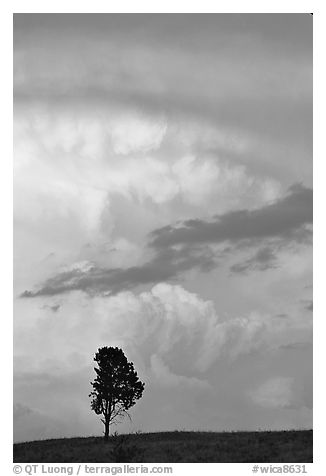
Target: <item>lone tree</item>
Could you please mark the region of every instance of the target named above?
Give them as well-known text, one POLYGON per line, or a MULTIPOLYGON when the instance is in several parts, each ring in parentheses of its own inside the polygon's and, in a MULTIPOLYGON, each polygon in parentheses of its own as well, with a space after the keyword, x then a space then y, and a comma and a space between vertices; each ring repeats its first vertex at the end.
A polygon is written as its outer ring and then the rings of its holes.
POLYGON ((122 349, 115 347, 101 347, 95 355, 94 360, 99 367, 94 369, 97 375, 92 383, 93 391, 88 395, 92 398, 91 407, 97 415, 102 415, 101 420, 105 426, 104 439, 108 441, 111 422, 120 421, 126 414, 130 417, 128 411, 142 395, 145 384, 140 381, 132 363, 128 361, 122 349))

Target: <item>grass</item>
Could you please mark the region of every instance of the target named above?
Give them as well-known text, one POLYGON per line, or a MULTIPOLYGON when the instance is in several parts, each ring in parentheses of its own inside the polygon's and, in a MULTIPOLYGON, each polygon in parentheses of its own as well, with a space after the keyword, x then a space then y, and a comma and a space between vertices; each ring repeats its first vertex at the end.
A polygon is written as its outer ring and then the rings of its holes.
POLYGON ((198 462, 233 463, 249 462, 290 463, 308 463, 313 461, 313 430, 303 430, 300 431, 228 432, 219 433, 211 432, 190 432, 182 431, 136 434, 112 436, 108 442, 99 437, 53 439, 14 444, 13 451, 13 459, 15 463, 23 462, 65 463, 76 462, 85 463, 124 462, 147 463, 176 463, 181 462, 194 463, 198 462))

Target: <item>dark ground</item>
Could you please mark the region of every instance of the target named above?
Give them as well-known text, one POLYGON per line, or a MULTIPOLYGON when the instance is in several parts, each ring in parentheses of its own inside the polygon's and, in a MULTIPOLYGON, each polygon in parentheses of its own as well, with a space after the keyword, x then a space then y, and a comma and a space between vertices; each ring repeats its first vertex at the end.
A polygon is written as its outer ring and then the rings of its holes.
POLYGON ((207 432, 181 432, 149 433, 112 436, 108 443, 99 437, 69 438, 45 440, 14 444, 13 451, 13 461, 26 463, 33 462, 63 463, 78 462, 82 463, 125 462, 146 463, 207 462, 224 463, 228 462, 237 463, 243 462, 308 463, 313 461, 313 430, 308 430, 298 431, 242 432, 225 432, 221 433, 207 432))

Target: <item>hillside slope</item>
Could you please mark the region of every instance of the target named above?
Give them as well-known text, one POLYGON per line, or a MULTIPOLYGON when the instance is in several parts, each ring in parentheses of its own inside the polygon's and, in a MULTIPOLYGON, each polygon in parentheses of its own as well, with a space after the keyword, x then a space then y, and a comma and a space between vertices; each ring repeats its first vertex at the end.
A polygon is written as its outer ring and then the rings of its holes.
POLYGON ((102 438, 96 437, 53 439, 14 444, 13 451, 13 459, 15 463, 22 462, 50 462, 54 463, 87 462, 142 462, 147 463, 200 462, 266 462, 305 463, 312 462, 313 454, 313 430, 297 431, 243 432, 225 432, 221 433, 207 432, 172 432, 122 435, 111 437, 109 442, 104 442, 102 438))

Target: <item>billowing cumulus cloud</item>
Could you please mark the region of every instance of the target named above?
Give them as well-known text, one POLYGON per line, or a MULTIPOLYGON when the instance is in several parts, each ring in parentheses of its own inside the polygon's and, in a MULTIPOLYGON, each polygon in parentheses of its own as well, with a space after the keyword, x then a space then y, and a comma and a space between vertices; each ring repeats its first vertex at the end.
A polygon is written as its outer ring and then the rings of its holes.
MULTIPOLYGON (((148 199, 160 204, 179 198, 187 205, 205 207, 212 198, 218 199, 221 211, 238 203, 236 192, 242 194, 242 199, 252 204, 254 199, 262 202, 279 196, 280 188, 278 181, 252 173, 243 165, 226 161, 221 154, 211 154, 196 150, 196 142, 204 133, 208 136, 205 142, 216 148, 218 134, 232 143, 222 146, 232 150, 236 148, 238 140, 234 133, 221 131, 217 128, 195 124, 191 134, 193 143, 188 143, 184 136, 187 129, 187 120, 180 128, 180 122, 173 119, 169 121, 169 128, 163 118, 135 111, 103 108, 96 112, 83 109, 75 112, 38 106, 26 109, 18 107, 15 124, 15 179, 17 192, 33 194, 33 213, 42 213, 43 206, 36 201, 39 196, 46 200, 58 202, 60 212, 65 203, 67 214, 72 207, 82 206, 84 212, 92 214, 92 202, 97 211, 102 209, 108 194, 118 193, 131 198, 135 196, 142 201, 148 199), (29 178, 29 185, 26 191, 26 174, 29 178)), ((16 200, 21 196, 17 193, 16 200)))
MULTIPOLYGON (((88 424, 96 431, 96 419, 93 423, 87 411, 87 392, 92 370, 91 358, 99 345, 118 345, 124 349, 129 358, 133 360, 148 389, 146 403, 150 408, 155 407, 158 392, 181 392, 184 403, 184 410, 189 416, 191 401, 195 395, 214 399, 214 395, 218 395, 219 385, 215 378, 215 367, 223 365, 226 371, 231 361, 235 367, 245 358, 259 354, 272 356, 275 351, 293 343, 306 343, 311 341, 311 323, 302 317, 278 318, 257 313, 225 319, 219 316, 213 302, 207 301, 179 286, 160 283, 147 292, 137 294, 126 292, 107 298, 101 297, 89 298, 81 293, 72 293, 54 314, 50 307, 58 304, 58 300, 30 300, 26 305, 24 326, 15 330, 16 341, 19 346, 15 358, 15 386, 19 403, 18 395, 26 395, 26 404, 32 407, 38 416, 34 421, 47 421, 40 416, 50 409, 47 415, 49 432, 55 422, 49 423, 55 416, 54 401, 60 396, 61 413, 67 415, 68 422, 79 415, 81 429, 88 424), (32 403, 32 387, 43 389, 32 403), (48 309, 40 308, 40 302, 47 303, 48 309), (56 352, 60 346, 60 355, 56 352)), ((69 433, 69 429, 63 424, 56 421, 61 435, 69 433)), ((140 414, 139 424, 147 422, 145 407, 140 414)), ((254 402, 261 406, 265 386, 254 402)), ((172 406, 168 419, 171 423, 177 417, 172 406)), ((194 427, 201 425, 202 415, 193 420, 194 427)), ((246 402, 246 387, 242 396, 246 402)), ((275 399, 281 398, 275 389, 275 399)), ((30 413, 23 418, 33 418, 30 413)))
MULTIPOLYGON (((311 322, 304 318, 296 317, 284 319, 272 317, 254 312, 246 316, 238 316, 226 320, 219 317, 213 302, 204 300, 180 286, 160 283, 147 292, 143 292, 138 295, 130 292, 124 292, 112 297, 98 297, 90 298, 79 292, 71 294, 54 314, 51 307, 60 303, 56 300, 48 302, 48 313, 44 321, 41 318, 43 309, 39 307, 35 317, 26 326, 31 329, 29 344, 34 349, 35 357, 40 354, 53 359, 59 358, 55 353, 58 339, 63 357, 76 351, 84 356, 91 353, 97 342, 107 342, 113 345, 122 344, 138 353, 143 367, 150 367, 152 363, 157 370, 163 371, 167 370, 160 359, 168 365, 174 366, 186 374, 206 371, 220 356, 232 359, 255 350, 278 347, 289 342, 310 338, 311 322), (50 329, 53 337, 53 344, 46 341, 45 337, 50 329), (76 336, 71 339, 71 332, 76 336)), ((30 303, 33 310, 37 305, 30 303)))

